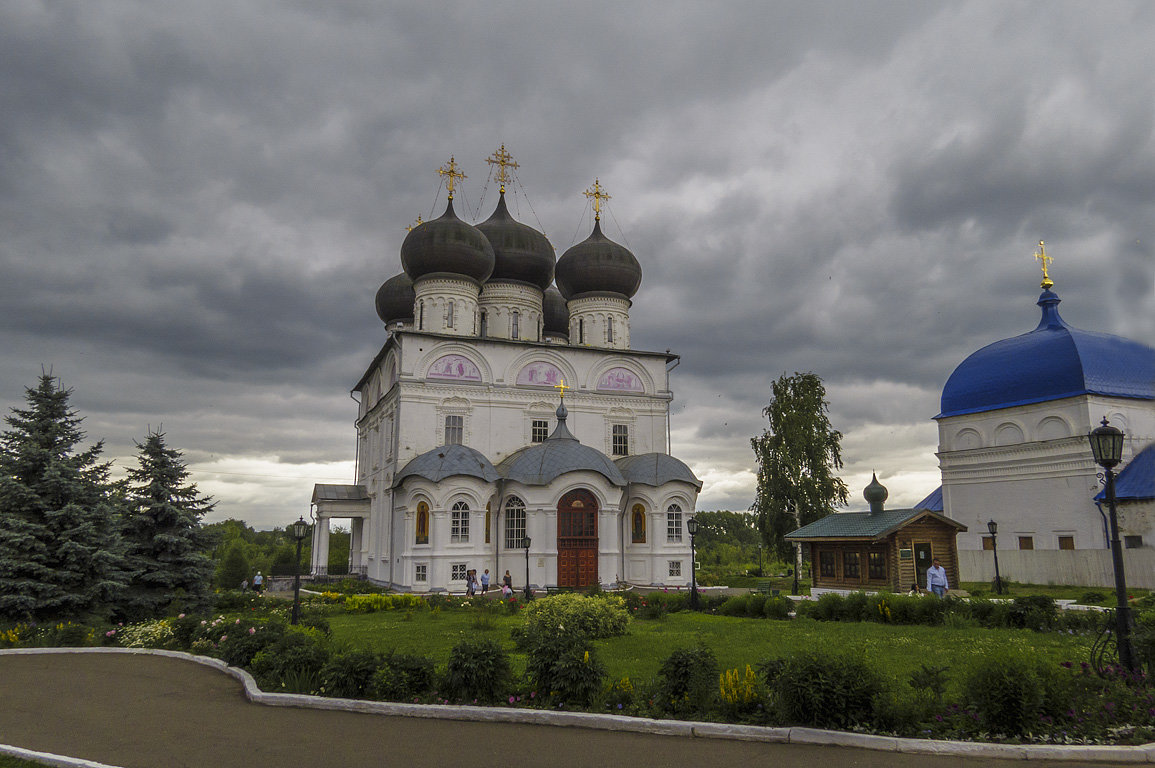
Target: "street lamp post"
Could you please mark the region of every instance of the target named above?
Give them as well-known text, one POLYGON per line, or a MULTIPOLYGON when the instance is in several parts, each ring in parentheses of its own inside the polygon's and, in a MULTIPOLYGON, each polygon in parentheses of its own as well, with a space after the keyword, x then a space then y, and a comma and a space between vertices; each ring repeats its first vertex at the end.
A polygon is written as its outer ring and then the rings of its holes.
POLYGON ((295 625, 299 623, 299 619, 300 567, 302 542, 308 532, 309 524, 305 521, 302 516, 299 520, 293 523, 291 527, 293 536, 296 540, 296 550, 294 586, 294 598, 291 619, 291 624, 295 625))
POLYGON ((992 519, 986 524, 991 537, 992 546, 992 550, 994 557, 995 579, 995 588, 997 594, 1002 595, 1002 588, 998 562, 997 547, 997 533, 998 525, 996 521, 992 519))
POLYGON ((529 552, 531 544, 531 537, 525 536, 522 540, 522 545, 525 551, 526 563, 526 572, 524 593, 526 601, 532 599, 532 592, 530 587, 529 574, 529 552))
POLYGON ((758 549, 758 567, 757 576, 762 578, 763 574, 763 564, 762 557, 763 545, 759 542, 758 549))
POLYGON ((690 606, 691 610, 698 610, 700 606, 696 580, 696 558, 695 537, 698 530, 698 522, 695 517, 691 516, 686 522, 686 527, 690 537, 692 555, 690 564, 691 576, 691 583, 690 606))
POLYGON ((1124 439, 1123 431, 1109 425, 1107 418, 1103 418, 1101 425, 1090 433, 1089 438, 1095 462, 1105 470, 1105 490, 1108 507, 1117 604, 1116 613, 1116 637, 1120 663, 1129 670, 1136 671, 1137 665, 1130 639, 1131 619, 1126 584, 1122 551, 1118 530, 1115 490, 1115 475, 1112 469, 1121 462, 1124 439))

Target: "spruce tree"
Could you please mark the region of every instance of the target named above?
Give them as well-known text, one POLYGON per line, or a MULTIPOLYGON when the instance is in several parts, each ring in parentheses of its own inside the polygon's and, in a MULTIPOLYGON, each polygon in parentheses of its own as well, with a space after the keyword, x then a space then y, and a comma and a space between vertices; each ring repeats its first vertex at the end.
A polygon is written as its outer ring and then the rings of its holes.
POLYGON ((132 577, 124 604, 125 615, 133 619, 161 615, 176 604, 187 609, 203 607, 208 598, 213 572, 213 563, 209 554, 212 544, 211 537, 202 526, 202 517, 215 506, 210 497, 203 496, 194 484, 188 482, 189 474, 181 452, 166 445, 164 432, 150 431, 143 443, 138 443, 138 467, 130 470, 123 530, 132 577))
POLYGON ((44 373, 36 388, 26 388, 27 409, 14 408, 5 421, 11 428, 0 435, 0 618, 11 620, 40 620, 78 618, 106 610, 121 597, 127 576, 117 520, 117 489, 108 480, 109 464, 98 461, 103 448, 101 441, 86 450, 77 449, 84 436, 79 426, 82 420, 68 404, 71 390, 64 390, 53 376, 44 373))

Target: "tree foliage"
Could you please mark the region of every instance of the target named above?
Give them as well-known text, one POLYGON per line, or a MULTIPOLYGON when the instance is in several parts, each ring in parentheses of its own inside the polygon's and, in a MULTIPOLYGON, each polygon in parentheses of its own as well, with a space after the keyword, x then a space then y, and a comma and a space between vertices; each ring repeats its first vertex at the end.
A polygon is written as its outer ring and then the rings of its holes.
POLYGON ((187 608, 199 606, 207 600, 213 571, 213 563, 208 553, 213 541, 201 524, 202 518, 215 506, 211 499, 202 495, 194 484, 188 482, 189 474, 180 451, 167 447, 163 431, 148 432, 144 443, 138 443, 138 467, 130 470, 123 534, 126 542, 129 564, 133 572, 125 604, 126 615, 136 618, 161 615, 178 599, 187 608))
POLYGON ((119 534, 118 506, 121 502, 120 490, 108 480, 109 465, 99 461, 103 446, 100 442, 83 451, 78 446, 85 437, 79 426, 82 420, 69 405, 70 390, 63 389, 52 375, 44 372, 35 388, 26 388, 27 409, 14 408, 5 421, 11 427, 0 436, 0 618, 41 620, 77 617, 104 610, 121 598, 128 575, 119 534))
POLYGON ((787 533, 834 512, 836 507, 848 502, 847 486, 833 471, 842 467, 840 442, 843 435, 832 427, 827 415, 828 405, 822 380, 815 373, 796 373, 791 376, 783 375, 772 384, 772 402, 762 411, 769 421, 769 428, 750 440, 758 466, 757 490, 753 507, 763 539, 782 559, 790 558, 791 546, 783 538, 787 533))

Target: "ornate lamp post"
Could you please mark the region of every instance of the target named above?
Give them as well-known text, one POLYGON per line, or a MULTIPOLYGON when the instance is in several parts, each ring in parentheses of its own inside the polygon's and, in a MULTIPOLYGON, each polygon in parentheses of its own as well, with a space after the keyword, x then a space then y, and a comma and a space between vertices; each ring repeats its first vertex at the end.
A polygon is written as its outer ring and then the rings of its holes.
POLYGON ((524 591, 526 601, 532 599, 532 592, 530 587, 529 574, 529 552, 531 544, 531 537, 525 536, 522 540, 522 546, 525 550, 526 564, 526 581, 524 591))
POLYGON ((302 517, 291 525, 291 532, 296 540, 296 552, 294 586, 294 598, 291 619, 291 624, 295 625, 299 623, 299 609, 300 575, 301 568, 300 563, 301 558, 302 542, 308 533, 309 525, 302 517))
POLYGON ((1107 419, 1103 418, 1102 425, 1090 432, 1089 439, 1095 462, 1104 469, 1106 500, 1108 504, 1112 554, 1117 602, 1116 615, 1116 639, 1120 664, 1133 672, 1137 667, 1130 636, 1131 620, 1130 607, 1128 602, 1122 551, 1118 530, 1115 490, 1115 475, 1112 469, 1119 464, 1122 458, 1124 435, 1119 429, 1110 426, 1107 419))
POLYGON ((690 606, 691 610, 699 610, 700 606, 699 601, 699 596, 696 583, 696 560, 695 537, 698 530, 698 521, 692 516, 686 520, 686 528, 690 537, 692 558, 690 566, 691 574, 691 583, 690 606))
POLYGON ((986 524, 991 537, 992 547, 992 551, 994 556, 995 582, 996 593, 1002 596, 1002 591, 997 552, 997 533, 998 525, 996 521, 992 519, 986 524))

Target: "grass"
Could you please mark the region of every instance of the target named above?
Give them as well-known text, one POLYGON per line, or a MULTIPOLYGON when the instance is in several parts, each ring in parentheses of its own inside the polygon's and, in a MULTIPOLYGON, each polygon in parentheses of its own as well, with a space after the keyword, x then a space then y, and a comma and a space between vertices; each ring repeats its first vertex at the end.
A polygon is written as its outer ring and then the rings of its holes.
POLYGON ((34 762, 5 755, 0 755, 0 768, 43 768, 47 763, 34 762))
MULTIPOLYGON (((1030 595, 1041 595, 1059 599, 1069 599, 1083 603, 1082 599, 1087 593, 1094 592, 1104 595, 1104 599, 1089 604, 1108 606, 1115 606, 1115 595, 1113 587, 1092 587, 1065 585, 1051 585, 1021 584, 1017 582, 1008 582, 1004 580, 1002 597, 1009 598, 1030 595)), ((961 588, 973 595, 994 598, 1000 597, 994 591, 992 583, 984 582, 961 582, 961 588)), ((1128 588, 1128 594, 1133 598, 1140 598, 1149 594, 1150 590, 1139 588, 1128 588)))
MULTIPOLYGON (((663 660, 677 648, 703 643, 714 651, 723 670, 812 649, 841 650, 862 653, 892 679, 904 681, 924 663, 952 666, 952 680, 961 677, 959 672, 985 656, 1019 647, 1055 664, 1065 661, 1077 662, 1090 658, 1090 637, 1022 630, 889 625, 870 623, 819 622, 807 619, 779 621, 678 612, 659 620, 632 621, 627 635, 595 643, 612 680, 626 676, 645 679, 655 677, 663 660)), ((514 648, 509 631, 522 622, 518 616, 495 616, 490 630, 477 629, 473 616, 464 612, 448 611, 436 614, 421 610, 408 619, 398 612, 331 616, 329 620, 334 639, 340 644, 384 652, 390 649, 432 657, 441 668, 447 663, 451 648, 463 638, 483 635, 500 643, 510 654, 515 671, 524 669, 524 656, 514 648)))

